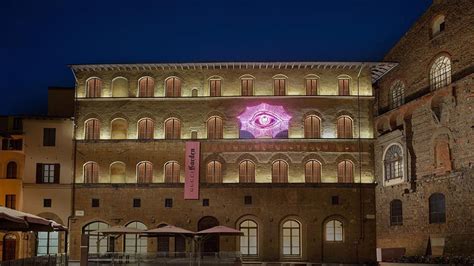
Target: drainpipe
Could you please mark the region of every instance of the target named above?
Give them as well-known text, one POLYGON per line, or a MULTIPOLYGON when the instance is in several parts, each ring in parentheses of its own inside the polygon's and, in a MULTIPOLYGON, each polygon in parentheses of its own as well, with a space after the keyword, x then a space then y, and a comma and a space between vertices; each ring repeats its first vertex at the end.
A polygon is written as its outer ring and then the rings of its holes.
POLYGON ((364 240, 364 226, 363 209, 362 184, 362 153, 361 148, 362 150, 361 135, 361 115, 360 92, 360 76, 362 71, 366 64, 362 64, 358 73, 357 78, 357 94, 358 116, 358 140, 359 174, 359 214, 360 232, 359 239, 357 242, 356 254, 357 260, 360 264, 359 257, 359 250, 361 242, 364 240))

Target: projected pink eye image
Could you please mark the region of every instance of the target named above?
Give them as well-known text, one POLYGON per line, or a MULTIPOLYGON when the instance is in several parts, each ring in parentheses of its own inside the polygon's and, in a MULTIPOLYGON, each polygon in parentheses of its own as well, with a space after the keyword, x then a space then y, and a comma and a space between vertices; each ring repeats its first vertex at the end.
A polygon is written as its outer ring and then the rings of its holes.
POLYGON ((292 118, 287 113, 282 106, 276 106, 263 103, 256 106, 249 107, 238 117, 241 123, 241 137, 246 138, 286 138, 288 135, 289 120, 292 118))

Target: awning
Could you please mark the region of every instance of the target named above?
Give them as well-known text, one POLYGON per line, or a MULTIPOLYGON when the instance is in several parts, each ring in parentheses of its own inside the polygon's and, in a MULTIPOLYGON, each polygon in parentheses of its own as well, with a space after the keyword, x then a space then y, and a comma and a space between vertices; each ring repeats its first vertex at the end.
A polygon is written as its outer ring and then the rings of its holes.
POLYGON ((114 235, 133 234, 141 234, 146 231, 141 229, 131 228, 132 227, 118 226, 114 226, 106 228, 97 230, 98 231, 91 232, 91 234, 98 234, 109 235, 113 234, 114 235))
MULTIPOLYGON (((31 214, 19 211, 4 207, 0 207, 0 230, 7 231, 53 231, 56 229, 53 225, 53 221, 31 214)), ((65 227, 55 222, 56 228, 65 227)))
POLYGON ((171 225, 167 225, 165 226, 149 230, 144 232, 144 234, 159 236, 163 236, 182 235, 187 235, 191 236, 195 234, 196 233, 182 228, 171 225))
POLYGON ((244 235, 244 233, 240 231, 233 228, 228 227, 224 226, 217 226, 197 232, 196 235, 208 235, 212 234, 221 235, 244 235))

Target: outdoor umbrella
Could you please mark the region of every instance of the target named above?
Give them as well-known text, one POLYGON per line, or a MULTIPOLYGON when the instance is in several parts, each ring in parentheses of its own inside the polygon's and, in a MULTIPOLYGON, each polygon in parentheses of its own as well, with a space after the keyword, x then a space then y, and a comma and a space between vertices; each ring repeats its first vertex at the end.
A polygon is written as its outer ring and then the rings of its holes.
POLYGON ((157 236, 169 236, 178 235, 191 236, 195 234, 196 233, 182 228, 171 225, 167 225, 165 226, 149 230, 144 232, 145 234, 157 236))
POLYGON ((132 234, 140 234, 144 232, 144 230, 129 227, 121 226, 111 226, 113 227, 103 228, 105 229, 100 229, 91 233, 92 234, 115 235, 132 234))
POLYGON ((220 235, 244 235, 244 233, 240 231, 229 227, 223 226, 217 226, 197 232, 196 235, 209 235, 213 234, 220 235))
POLYGON ((0 230, 7 231, 53 231, 54 229, 51 224, 51 221, 35 215, 19 211, 4 207, 0 207, 0 230))

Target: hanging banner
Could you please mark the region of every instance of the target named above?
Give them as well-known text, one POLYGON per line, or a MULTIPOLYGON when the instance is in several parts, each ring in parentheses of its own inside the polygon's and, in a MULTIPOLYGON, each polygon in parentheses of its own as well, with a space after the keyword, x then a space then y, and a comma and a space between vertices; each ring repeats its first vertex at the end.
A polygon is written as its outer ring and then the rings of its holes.
POLYGON ((200 142, 186 142, 185 159, 185 178, 184 195, 184 199, 193 200, 199 200, 199 177, 200 147, 200 142))

